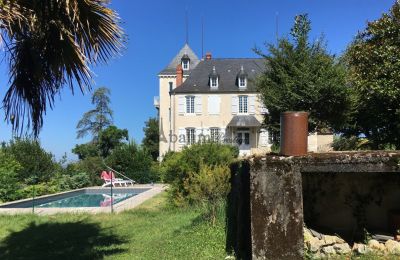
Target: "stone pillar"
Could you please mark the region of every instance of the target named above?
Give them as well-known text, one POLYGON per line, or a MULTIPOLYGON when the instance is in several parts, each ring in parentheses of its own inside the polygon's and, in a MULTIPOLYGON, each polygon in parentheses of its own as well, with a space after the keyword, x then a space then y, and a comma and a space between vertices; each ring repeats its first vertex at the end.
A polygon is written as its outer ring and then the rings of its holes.
POLYGON ((254 162, 251 169, 250 178, 251 227, 252 247, 252 259, 263 259, 280 260, 303 259, 303 219, 302 196, 302 190, 300 166, 294 163, 291 157, 286 157, 267 156, 267 157, 254 162))

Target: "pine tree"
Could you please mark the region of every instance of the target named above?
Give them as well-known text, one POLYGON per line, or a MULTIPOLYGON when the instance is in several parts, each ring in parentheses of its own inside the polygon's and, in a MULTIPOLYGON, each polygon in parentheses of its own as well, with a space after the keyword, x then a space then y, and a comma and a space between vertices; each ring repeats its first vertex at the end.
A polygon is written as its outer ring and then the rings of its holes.
POLYGON ((270 113, 265 117, 265 122, 270 131, 275 134, 279 132, 280 113, 287 111, 304 111, 309 112, 309 130, 319 132, 340 130, 347 121, 350 107, 349 90, 345 83, 345 69, 334 56, 328 53, 323 37, 314 42, 310 43, 309 38, 309 33, 311 29, 311 23, 307 14, 296 16, 294 25, 291 31, 290 38, 279 38, 277 45, 265 44, 268 51, 267 55, 258 49, 254 50, 265 59, 267 69, 259 79, 257 84, 265 105, 270 113))
POLYGON ((77 138, 82 138, 89 134, 91 134, 94 141, 98 139, 100 132, 101 132, 113 124, 113 112, 110 107, 111 102, 110 97, 111 93, 109 89, 105 87, 101 87, 96 90, 93 94, 92 99, 92 104, 95 105, 95 108, 85 113, 82 118, 77 125, 77 138))

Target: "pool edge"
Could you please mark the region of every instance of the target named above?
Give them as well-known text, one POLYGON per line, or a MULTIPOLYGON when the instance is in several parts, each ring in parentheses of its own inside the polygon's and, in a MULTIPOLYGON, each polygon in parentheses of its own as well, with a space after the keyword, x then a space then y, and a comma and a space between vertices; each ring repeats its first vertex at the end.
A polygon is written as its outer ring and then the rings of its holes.
MULTIPOLYGON (((81 207, 77 208, 35 208, 33 213, 32 208, 0 208, 0 215, 9 215, 32 214, 43 215, 64 214, 68 213, 73 214, 78 214, 87 213, 92 214, 107 213, 111 213, 111 207, 81 207)), ((164 184, 156 184, 152 185, 135 185, 132 187, 116 187, 115 190, 119 190, 130 189, 134 188, 143 189, 147 188, 147 190, 137 195, 132 197, 113 205, 114 212, 117 213, 130 209, 134 208, 151 198, 164 191, 168 187, 164 184)), ((98 189, 102 187, 89 187, 87 188, 77 189, 75 190, 63 192, 55 194, 46 195, 37 197, 37 199, 45 198, 77 192, 93 189, 98 189)), ((0 206, 9 205, 20 203, 28 202, 32 200, 32 198, 5 203, 0 205, 0 206)))

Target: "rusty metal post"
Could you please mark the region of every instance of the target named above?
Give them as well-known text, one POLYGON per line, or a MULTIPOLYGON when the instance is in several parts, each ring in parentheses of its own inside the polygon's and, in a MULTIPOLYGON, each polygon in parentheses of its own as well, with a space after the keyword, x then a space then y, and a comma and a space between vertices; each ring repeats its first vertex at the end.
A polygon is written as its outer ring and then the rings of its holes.
POLYGON ((281 125, 280 152, 282 155, 293 156, 299 156, 307 154, 308 142, 308 112, 294 112, 290 111, 281 113, 280 120, 281 125))

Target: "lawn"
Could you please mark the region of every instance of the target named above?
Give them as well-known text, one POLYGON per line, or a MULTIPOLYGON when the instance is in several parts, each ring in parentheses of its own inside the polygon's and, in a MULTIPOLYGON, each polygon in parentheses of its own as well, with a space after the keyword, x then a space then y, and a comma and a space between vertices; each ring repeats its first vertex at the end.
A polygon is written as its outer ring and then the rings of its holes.
POLYGON ((160 194, 135 209, 118 214, 101 214, 97 215, 79 214, 64 214, 49 216, 23 215, 17 216, 0 216, 0 259, 136 259, 222 259, 226 258, 225 247, 225 232, 224 221, 221 220, 213 227, 200 218, 201 211, 193 209, 175 209, 167 208, 166 194, 160 194))

